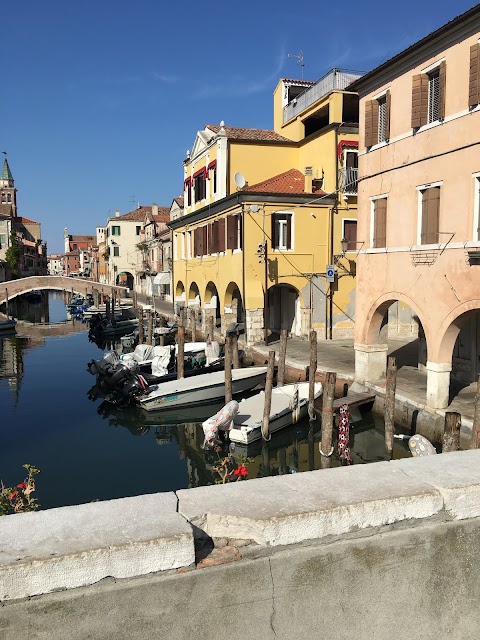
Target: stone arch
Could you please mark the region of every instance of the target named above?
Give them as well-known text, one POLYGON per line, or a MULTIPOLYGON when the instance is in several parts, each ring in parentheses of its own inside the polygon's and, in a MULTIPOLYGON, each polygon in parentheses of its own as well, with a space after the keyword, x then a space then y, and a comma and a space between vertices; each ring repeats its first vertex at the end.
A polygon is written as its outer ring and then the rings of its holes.
POLYGON ((272 333, 279 333, 281 329, 286 329, 292 335, 302 335, 301 309, 303 302, 303 297, 300 291, 292 285, 287 283, 282 283, 274 285, 268 289, 268 301, 269 319, 268 326, 272 333))
POLYGON ((122 286, 124 286, 131 290, 134 288, 134 277, 132 273, 130 272, 123 271, 117 275, 116 280, 116 284, 122 286))
POLYGON ((433 346, 431 357, 431 362, 443 363, 448 364, 452 362, 452 356, 454 347, 458 336, 463 326, 470 316, 471 312, 480 310, 480 299, 475 299, 464 303, 460 304, 451 311, 443 321, 437 333, 433 346))
POLYGON ((224 313, 228 312, 232 314, 234 322, 241 323, 245 321, 245 312, 242 295, 241 294, 240 289, 236 283, 232 281, 227 287, 224 298, 224 313))
POLYGON ((175 300, 180 301, 185 301, 185 288, 183 282, 180 280, 178 280, 176 285, 175 292, 175 300))
POLYGON ((423 315, 414 301, 403 293, 393 291, 385 294, 376 300, 370 307, 363 323, 359 317, 357 321, 361 323, 361 334, 356 336, 356 342, 371 345, 380 343, 380 332, 386 314, 391 306, 396 302, 402 302, 407 305, 413 310, 420 322, 424 332, 428 349, 431 345, 431 340, 429 339, 430 327, 424 324, 422 319, 423 315))
POLYGON ((201 298, 199 288, 195 281, 190 284, 188 296, 188 304, 200 306, 201 302, 201 298))
POLYGON ((217 287, 213 281, 209 281, 206 286, 205 290, 204 301, 204 308, 215 309, 215 315, 217 319, 221 317, 220 296, 217 287))

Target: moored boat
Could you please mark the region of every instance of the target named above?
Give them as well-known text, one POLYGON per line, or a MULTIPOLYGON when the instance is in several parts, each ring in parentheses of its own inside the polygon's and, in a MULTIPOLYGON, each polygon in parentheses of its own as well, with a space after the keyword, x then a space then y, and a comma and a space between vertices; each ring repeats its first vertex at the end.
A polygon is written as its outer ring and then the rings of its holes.
MULTIPOLYGON (((136 398, 142 408, 148 411, 169 409, 186 405, 203 404, 216 401, 225 396, 225 375, 223 371, 197 375, 193 377, 183 378, 158 385, 150 386, 146 394, 136 398)), ((250 367, 248 368, 232 370, 232 394, 245 392, 265 382, 267 367, 250 367)))
POLYGON ((16 320, 14 319, 9 319, 1 321, 0 322, 0 335, 6 334, 7 333, 11 333, 15 332, 16 326, 16 320))

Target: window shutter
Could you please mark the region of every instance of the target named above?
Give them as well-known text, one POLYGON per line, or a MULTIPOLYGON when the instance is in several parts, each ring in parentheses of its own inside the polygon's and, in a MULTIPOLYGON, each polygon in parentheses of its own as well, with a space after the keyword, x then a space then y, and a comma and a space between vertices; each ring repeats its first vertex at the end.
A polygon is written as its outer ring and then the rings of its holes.
POLYGON ((391 95, 390 90, 387 90, 386 95, 386 107, 385 130, 385 139, 388 140, 390 139, 390 123, 391 101, 391 95))
POLYGON ((480 90, 480 44, 478 43, 470 47, 470 66, 469 89, 469 108, 479 104, 480 90))
POLYGON ((412 94, 412 113, 411 124, 412 128, 417 128, 427 124, 428 118, 428 74, 418 74, 413 77, 412 94))
POLYGON ((376 199, 374 203, 374 238, 373 247, 376 248, 386 247, 386 226, 387 204, 387 198, 376 199))
POLYGON ((236 246, 243 250, 243 242, 242 244, 243 236, 243 219, 242 214, 238 214, 235 216, 238 221, 238 223, 235 227, 236 231, 235 230, 236 236, 236 246))
POLYGON ((231 215, 227 217, 227 249, 233 250, 237 248, 236 236, 237 222, 237 215, 231 215))
POLYGON ((202 252, 201 253, 202 256, 208 254, 207 245, 207 227, 206 225, 202 227, 200 231, 201 237, 202 252))
POLYGON ((356 243, 357 237, 357 221, 345 220, 344 223, 344 239, 348 241, 347 250, 355 250, 357 242, 356 243))
POLYGON ((218 252, 224 252, 225 250, 225 218, 222 218, 216 222, 218 222, 218 252))
POLYGON ((438 244, 439 219, 440 187, 433 187, 425 190, 422 194, 422 221, 421 244, 438 244))
POLYGON ((215 253, 214 244, 214 231, 213 224, 210 224, 206 226, 207 232, 207 246, 206 253, 209 254, 215 253))
POLYGON ((446 62, 444 61, 440 63, 439 70, 439 104, 438 115, 439 119, 444 119, 445 115, 445 108, 446 86, 446 62))
POLYGON ((198 236, 199 229, 197 228, 195 229, 194 230, 194 255, 196 258, 199 254, 199 234, 198 236))
POLYGON ((278 248, 278 233, 277 222, 277 218, 276 214, 271 215, 272 225, 271 235, 272 243, 272 248, 278 248))
POLYGON ((287 230, 287 240, 286 245, 288 250, 292 249, 292 243, 291 239, 292 231, 291 226, 292 228, 292 215, 288 215, 286 216, 287 230))
POLYGON ((379 106, 377 100, 371 100, 366 102, 365 113, 365 146, 368 147, 372 146, 378 143, 378 126, 379 106))

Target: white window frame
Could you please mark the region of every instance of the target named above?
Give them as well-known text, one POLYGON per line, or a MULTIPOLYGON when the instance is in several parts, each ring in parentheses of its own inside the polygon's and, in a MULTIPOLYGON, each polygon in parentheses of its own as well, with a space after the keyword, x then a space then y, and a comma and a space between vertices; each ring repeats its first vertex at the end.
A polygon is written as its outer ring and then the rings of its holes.
POLYGON ((480 234, 479 230, 480 222, 480 172, 477 172, 472 175, 474 182, 474 208, 472 236, 472 240, 476 242, 480 240, 480 234))
MULTIPOLYGON (((280 246, 280 241, 278 247, 272 247, 272 251, 287 252, 292 252, 294 249, 294 212, 290 211, 280 211, 280 210, 272 213, 273 216, 280 215, 289 215, 291 222, 291 248, 289 249, 280 246)), ((276 225, 280 223, 287 222, 282 220, 276 220, 275 223, 276 225)), ((280 233, 278 233, 279 242, 280 240, 280 233)))
POLYGON ((174 235, 173 244, 173 257, 174 261, 177 261, 178 259, 178 245, 179 233, 177 233, 174 235))
POLYGON ((193 257, 192 254, 192 231, 190 230, 188 231, 187 232, 187 258, 190 259, 193 257))
POLYGON ((387 212, 388 210, 388 194, 379 194, 381 195, 371 196, 370 199, 370 234, 369 245, 371 249, 374 249, 373 245, 374 243, 375 213, 375 201, 381 199, 387 199, 387 212))
POLYGON ((422 192, 425 190, 430 188, 441 187, 443 186, 443 181, 439 181, 437 182, 427 183, 416 187, 418 193, 417 200, 417 240, 416 242, 417 246, 425 247, 426 246, 439 246, 439 244, 429 245, 422 245, 421 240, 422 218, 422 192))

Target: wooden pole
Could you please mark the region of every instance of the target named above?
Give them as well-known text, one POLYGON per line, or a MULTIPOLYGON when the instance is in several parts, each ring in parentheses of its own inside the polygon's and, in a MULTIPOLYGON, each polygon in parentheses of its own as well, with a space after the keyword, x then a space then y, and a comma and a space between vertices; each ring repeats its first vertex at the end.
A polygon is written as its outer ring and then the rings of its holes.
POLYGON ((460 438, 461 418, 461 414, 454 412, 445 412, 445 425, 442 446, 442 453, 457 451, 460 449, 460 438))
POLYGON ((396 358, 392 356, 389 356, 387 362, 386 382, 385 401, 384 420, 385 418, 385 448, 387 459, 392 459, 393 453, 394 431, 394 418, 395 404, 396 382, 397 369, 396 358))
POLYGON ((111 321, 113 325, 115 322, 115 290, 112 290, 111 307, 111 321))
MULTIPOLYGON (((166 321, 164 316, 160 316, 159 321, 159 326, 162 330, 166 325, 166 321)), ((159 342, 160 346, 164 346, 165 344, 165 335, 162 333, 160 333, 160 340, 159 342)))
POLYGON ((5 288, 6 300, 6 311, 7 321, 9 318, 9 301, 8 292, 8 288, 5 288))
POLYGON ((190 313, 191 334, 191 340, 192 342, 196 342, 196 310, 191 308, 190 313))
POLYGON ((225 351, 224 361, 225 379, 225 402, 226 404, 232 400, 232 343, 231 336, 227 334, 224 347, 225 351))
POLYGON ((331 464, 331 456, 333 452, 332 441, 334 421, 333 405, 335 393, 336 379, 336 373, 332 372, 327 372, 323 394, 322 421, 320 452, 321 456, 320 463, 320 469, 330 468, 331 464))
POLYGON ((182 308, 180 312, 178 324, 178 329, 177 333, 178 341, 177 366, 177 378, 179 379, 184 377, 184 346, 185 340, 184 315, 184 311, 182 308))
POLYGON ((208 316, 208 335, 211 341, 214 341, 215 337, 214 338, 215 319, 213 315, 208 316))
POLYGON ((139 322, 139 344, 143 344, 144 342, 144 332, 143 313, 143 309, 142 307, 138 307, 137 312, 137 314, 139 322))
POLYGON ((233 368, 235 369, 239 369, 240 367, 240 363, 238 347, 238 337, 236 332, 231 335, 231 344, 232 354, 233 368))
POLYGON ((262 427, 262 438, 265 440, 270 440, 271 436, 269 432, 269 424, 271 405, 271 399, 272 395, 275 360, 275 351, 269 351, 265 388, 265 397, 263 418, 262 427))
POLYGON ((277 386, 283 386, 285 383, 285 365, 287 345, 287 329, 281 329, 280 336, 280 344, 279 357, 277 379, 277 386))
POLYGON ((153 345, 153 310, 150 310, 148 314, 148 327, 147 344, 149 345, 153 345))
POLYGON ((317 349, 318 345, 317 340, 317 333, 313 329, 310 333, 310 354, 309 377, 309 397, 308 414, 311 421, 316 421, 315 405, 315 381, 317 366, 317 349))
POLYGON ((107 297, 106 304, 106 315, 107 321, 110 321, 110 299, 111 298, 107 297))
POLYGON ((474 414, 471 439, 470 448, 474 449, 476 448, 480 448, 480 374, 477 380, 477 385, 474 403, 474 414))

